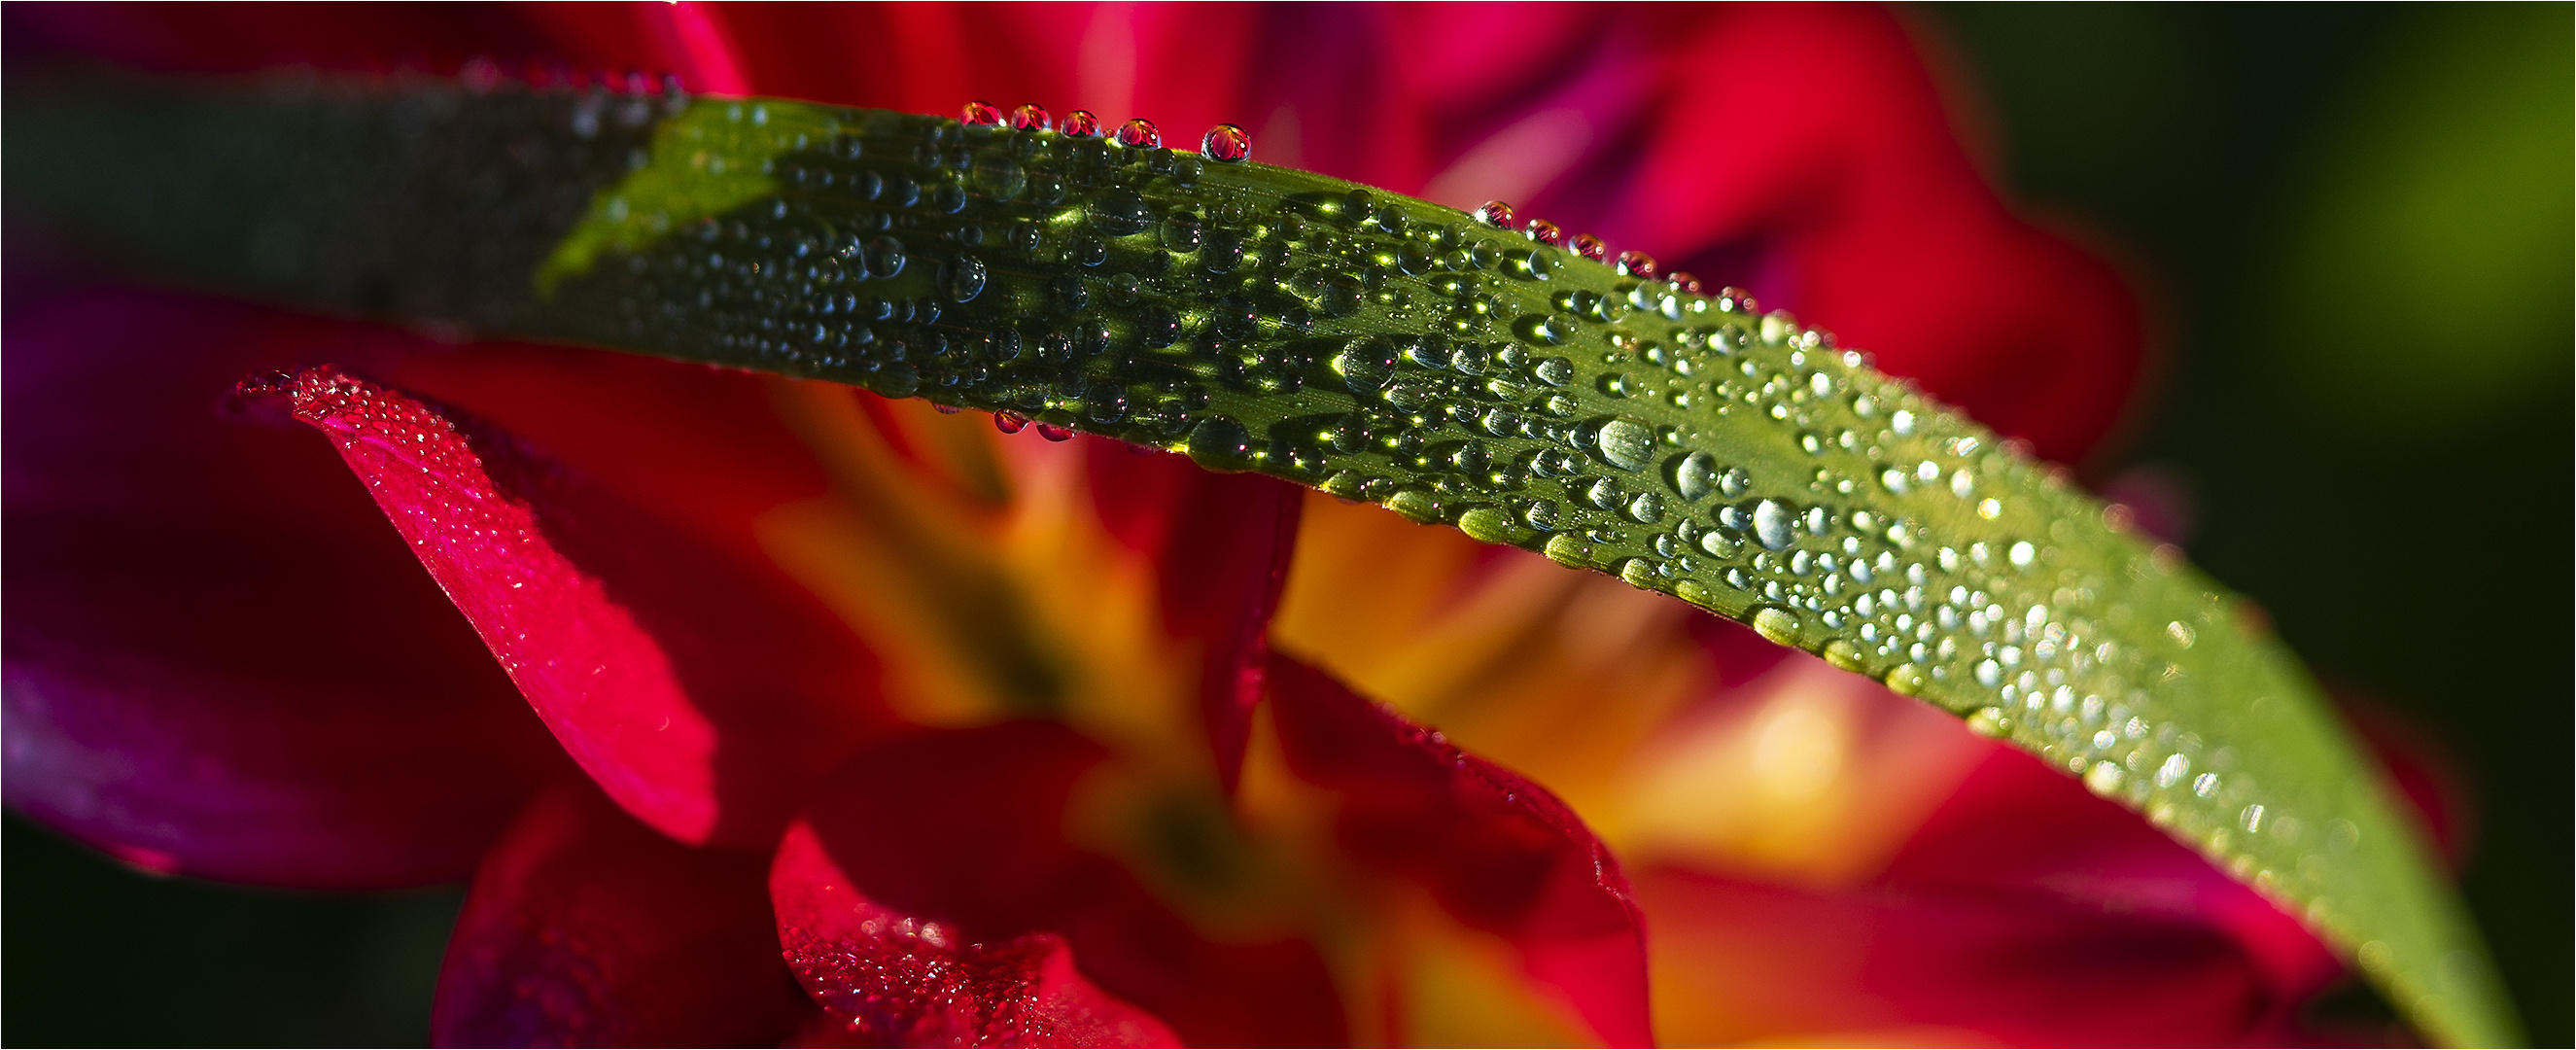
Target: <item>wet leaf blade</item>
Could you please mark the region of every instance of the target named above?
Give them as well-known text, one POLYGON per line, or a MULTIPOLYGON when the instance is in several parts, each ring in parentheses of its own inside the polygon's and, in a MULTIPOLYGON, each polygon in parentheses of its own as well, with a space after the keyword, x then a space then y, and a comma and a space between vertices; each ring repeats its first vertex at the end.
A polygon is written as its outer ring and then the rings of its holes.
POLYGON ((775 100, 698 99, 420 85, 389 93, 325 82, 258 89, 94 80, 9 95, 9 183, 91 237, 182 281, 310 308, 603 346, 835 381, 1022 417, 1185 453, 1213 470, 1258 470, 1673 595, 1968 718, 2130 806, 2311 923, 2431 1036, 2475 1045, 2516 1039, 2509 1005, 2467 917, 2311 680, 2241 599, 2133 536, 2057 473, 1787 316, 1618 270, 1438 206, 1302 172, 1063 135, 775 100))

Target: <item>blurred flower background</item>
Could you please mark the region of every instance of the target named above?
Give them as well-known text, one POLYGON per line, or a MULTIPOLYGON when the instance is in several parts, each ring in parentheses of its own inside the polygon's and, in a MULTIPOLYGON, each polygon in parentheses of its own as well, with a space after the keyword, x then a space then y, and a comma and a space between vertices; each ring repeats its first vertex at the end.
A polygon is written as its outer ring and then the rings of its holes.
MULTIPOLYGON (((2162 369, 2136 414, 2086 471, 2116 495, 2157 510, 2206 569, 2266 604, 2289 642, 2371 723, 2451 779, 2451 822, 2469 841, 2465 885, 2538 1045, 2571 1041, 2570 705, 2570 517, 2572 227, 2570 8, 2566 6, 2014 7, 1906 8, 1921 45, 1952 82, 1955 120, 1998 184, 2033 213, 2125 263, 2146 296, 2162 369)), ((150 880, 78 851, 10 816, 6 829, 8 966, 0 1041, 20 1043, 410 1043, 426 1038, 430 990, 463 890, 341 900, 150 880)))

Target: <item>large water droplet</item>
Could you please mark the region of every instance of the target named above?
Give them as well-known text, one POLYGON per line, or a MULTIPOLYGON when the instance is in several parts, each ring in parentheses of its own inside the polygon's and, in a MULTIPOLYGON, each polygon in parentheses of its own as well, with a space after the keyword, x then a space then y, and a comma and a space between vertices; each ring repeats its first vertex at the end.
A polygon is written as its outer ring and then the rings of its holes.
POLYGON ((1149 120, 1137 116, 1127 121, 1118 129, 1116 141, 1121 145, 1136 148, 1157 148, 1161 145, 1158 128, 1149 120))
POLYGON ((1641 251, 1631 250, 1619 254, 1616 263, 1616 269, 1622 274, 1636 277, 1642 280, 1653 281, 1658 277, 1658 266, 1653 257, 1641 251))
POLYGON ((1395 364, 1396 354, 1384 341, 1374 338, 1362 338, 1353 340, 1331 360, 1331 367, 1342 376, 1347 386, 1355 393, 1373 394, 1384 385, 1395 364))
POLYGON ((1600 425, 1594 443, 1597 452, 1604 460, 1623 469, 1638 470, 1645 468, 1653 449, 1654 432, 1644 423, 1622 417, 1608 420, 1600 425))
POLYGON ((1673 477, 1674 489, 1685 501, 1696 502, 1707 497, 1716 490, 1721 471, 1714 458, 1704 452, 1691 452, 1675 463, 1673 477))
POLYGON ((988 280, 988 269, 982 261, 972 256, 960 256, 943 267, 942 280, 943 289, 952 301, 961 304, 974 300, 986 287, 988 280))
POLYGON ((870 276, 881 279, 894 277, 900 274, 907 262, 905 248, 900 241, 890 236, 880 236, 869 241, 864 252, 865 270, 870 276))
POLYGON ((1103 194, 1089 209, 1088 218, 1093 227, 1112 237, 1129 236, 1143 231, 1152 221, 1152 213, 1145 201, 1131 193, 1121 190, 1103 194))
POLYGON ((1796 617, 1781 609, 1770 607, 1764 607, 1755 612, 1750 623, 1759 635, 1777 644, 1794 645, 1798 642, 1800 634, 1800 623, 1796 617))
POLYGON ((961 121, 968 126, 996 126, 1002 122, 1002 114, 999 108, 988 102, 977 100, 966 103, 962 108, 961 121))
POLYGON ((1041 131, 1050 130, 1053 126, 1053 121, 1047 110, 1035 103, 1024 103, 1013 110, 1011 117, 1011 125, 1017 131, 1041 131))
POLYGON ((1563 243, 1564 235, 1560 227, 1544 219, 1529 219, 1523 226, 1523 232, 1529 239, 1548 246, 1558 246, 1563 243))
POLYGON ((1070 137, 1083 138, 1095 138, 1103 136, 1104 130, 1098 116, 1087 110, 1077 109, 1067 114, 1061 126, 1062 133, 1070 137))
POLYGON ((1515 219, 1514 212, 1510 204, 1497 200, 1490 200, 1478 208, 1474 214, 1479 222, 1495 228, 1508 229, 1514 225, 1515 219))
POLYGON ((1788 548, 1794 542, 1794 524, 1797 512, 1779 500, 1763 499, 1756 504, 1751 514, 1752 531, 1757 540, 1770 550, 1776 551, 1788 548))
POLYGON ((1201 153, 1209 159, 1223 163, 1239 163, 1248 159, 1251 146, 1249 134, 1238 126, 1230 123, 1220 123, 1209 129, 1203 136, 1201 144, 1201 153))
POLYGON ((1229 472, 1247 470, 1250 465, 1251 440, 1247 430, 1240 422, 1224 415, 1209 415, 1201 420, 1189 433, 1186 443, 1186 452, 1193 460, 1210 469, 1229 472))

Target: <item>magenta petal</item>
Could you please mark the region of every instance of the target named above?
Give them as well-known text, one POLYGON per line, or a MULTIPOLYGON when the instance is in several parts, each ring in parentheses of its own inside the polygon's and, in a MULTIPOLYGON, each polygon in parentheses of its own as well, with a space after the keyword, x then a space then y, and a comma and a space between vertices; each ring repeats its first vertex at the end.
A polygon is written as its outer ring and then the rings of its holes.
POLYGON ((1421 882, 1459 920, 1513 942, 1532 978, 1559 989, 1604 1042, 1614 1046, 1651 1044, 1642 921, 1617 860, 1572 811, 1544 788, 1498 765, 1462 752, 1443 738, 1362 697, 1327 673, 1276 653, 1269 658, 1273 711, 1289 764, 1298 777, 1345 793, 1339 833, 1345 847, 1360 858, 1421 882))
POLYGON ((757 854, 684 847, 638 823, 576 778, 537 798, 483 863, 449 946, 432 1021, 434 1043, 449 1046, 698 1046, 777 1045, 816 1013, 779 957, 767 895, 765 859, 757 854))
POLYGON ((1156 559, 1164 624, 1176 637, 1200 640, 1200 702, 1202 717, 1221 783, 1230 792, 1239 781, 1254 708, 1261 696, 1266 632, 1284 586, 1299 523, 1303 489, 1259 474, 1215 474, 1176 454, 1136 455, 1115 441, 1090 441, 1087 465, 1096 514, 1123 543, 1156 559))
POLYGON ((1067 809, 1075 783, 1103 760, 1103 750, 1059 724, 1023 722, 972 730, 923 733, 873 746, 857 755, 794 826, 773 868, 771 890, 788 959, 813 995, 865 1038, 883 1041, 1098 1039, 1132 1043, 1186 1041, 1193 1045, 1332 1045, 1348 1039, 1338 996, 1316 950, 1302 942, 1216 943, 1203 938, 1117 863, 1066 841, 1067 809))
POLYGON ((775 647, 800 647, 833 658, 852 654, 855 642, 812 627, 814 618, 779 613, 749 575, 722 572, 723 552, 688 542, 633 507, 500 437, 471 442, 446 419, 410 398, 321 368, 273 384, 298 418, 322 430, 576 762, 618 803, 660 831, 687 842, 766 843, 816 781, 865 733, 870 706, 857 665, 844 669, 840 695, 805 677, 801 660, 782 670, 758 658, 775 647))
POLYGON ((222 395, 246 370, 274 366, 326 324, 166 295, 93 291, 14 305, 6 327, 6 799, 18 811, 142 867, 227 880, 313 888, 362 889, 461 879, 542 779, 566 771, 560 751, 332 455, 300 430, 226 417, 222 395))

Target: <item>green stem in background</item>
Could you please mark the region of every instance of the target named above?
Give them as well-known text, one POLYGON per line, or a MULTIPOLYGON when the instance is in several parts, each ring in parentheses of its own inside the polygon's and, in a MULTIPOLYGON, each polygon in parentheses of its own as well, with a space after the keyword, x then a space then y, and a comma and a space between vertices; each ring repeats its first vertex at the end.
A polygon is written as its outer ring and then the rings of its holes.
POLYGON ((1142 123, 1105 137, 979 108, 956 120, 783 101, 303 80, 246 87, 86 79, 17 86, 8 101, 8 186, 101 243, 181 281, 309 308, 615 348, 839 382, 1182 452, 1213 470, 1263 472, 1667 593, 1967 718, 2135 810, 2310 923, 2430 1036, 2466 1045, 2511 1042, 2517 1033, 2485 949, 2376 774, 2262 616, 2023 452, 1786 315, 1660 280, 1642 258, 1614 267, 1509 226, 1322 176, 1239 161, 1221 134, 1201 155, 1160 148, 1142 123))

